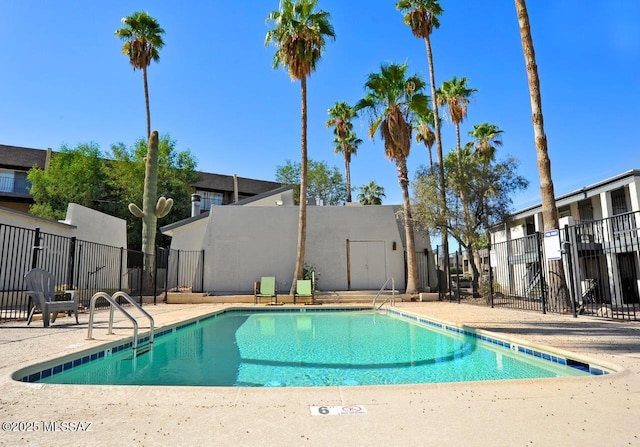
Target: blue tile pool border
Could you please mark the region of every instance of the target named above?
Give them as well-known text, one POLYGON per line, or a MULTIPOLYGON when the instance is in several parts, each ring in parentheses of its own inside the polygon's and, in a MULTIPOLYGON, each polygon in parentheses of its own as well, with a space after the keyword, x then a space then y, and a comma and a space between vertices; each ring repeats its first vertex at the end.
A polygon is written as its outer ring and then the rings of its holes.
MULTIPOLYGON (((392 308, 388 308, 387 312, 398 317, 444 331, 464 336, 468 336, 499 347, 560 365, 571 367, 593 375, 601 375, 610 374, 609 370, 579 360, 488 336, 469 328, 462 328, 392 308)), ((125 341, 121 343, 95 351, 80 352, 77 357, 70 359, 65 358, 62 362, 35 372, 28 372, 13 378, 18 382, 35 383, 41 380, 65 371, 114 354, 132 348, 132 341, 125 341)), ((251 313, 278 312, 334 312, 357 311, 372 311, 371 307, 362 307, 343 308, 337 307, 314 308, 312 309, 287 307, 254 309, 250 308, 231 308, 222 310, 215 313, 199 317, 158 330, 154 334, 155 340, 164 336, 178 332, 193 326, 197 326, 203 321, 215 318, 228 313, 251 312, 251 313)), ((149 342, 149 335, 145 335, 139 339, 139 344, 142 345, 149 342)), ((22 369, 28 371, 29 367, 22 369)))
POLYGON ((603 375, 611 373, 607 370, 575 359, 533 348, 506 341, 479 333, 472 329, 466 329, 450 325, 404 312, 397 309, 389 308, 388 313, 439 329, 459 334, 472 337, 485 342, 545 361, 548 361, 559 365, 571 367, 593 375, 603 375))

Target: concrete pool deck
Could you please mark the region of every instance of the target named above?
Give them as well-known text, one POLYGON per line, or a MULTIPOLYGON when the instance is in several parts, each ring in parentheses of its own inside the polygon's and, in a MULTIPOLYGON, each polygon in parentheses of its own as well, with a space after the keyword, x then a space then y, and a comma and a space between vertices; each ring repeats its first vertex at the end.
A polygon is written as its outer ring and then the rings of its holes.
MULTIPOLYGON (((80 314, 80 326, 68 317, 57 320, 51 328, 43 329, 41 321, 0 324, 0 420, 3 424, 0 445, 175 445, 228 445, 388 445, 543 446, 640 445, 640 324, 636 322, 617 322, 581 316, 577 318, 442 302, 402 302, 396 308, 451 322, 491 331, 501 336, 562 349, 625 368, 621 372, 604 376, 442 384, 308 388, 232 388, 132 386, 79 386, 19 383, 10 379, 13 371, 45 360, 53 359, 131 335, 131 325, 116 315, 115 335, 107 335, 108 311, 97 312, 93 340, 86 340, 88 313, 80 314), (367 414, 312 416, 310 406, 364 405, 367 414), (91 423, 90 431, 74 430, 60 423, 91 423)), ((145 306, 160 327, 227 307, 223 304, 162 304, 145 306)))

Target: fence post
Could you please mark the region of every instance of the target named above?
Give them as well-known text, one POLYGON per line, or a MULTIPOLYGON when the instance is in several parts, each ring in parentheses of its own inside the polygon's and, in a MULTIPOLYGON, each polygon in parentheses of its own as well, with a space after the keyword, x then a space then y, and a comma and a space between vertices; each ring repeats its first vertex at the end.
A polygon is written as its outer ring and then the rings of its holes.
POLYGON ((67 271, 67 279, 66 281, 68 289, 73 289, 74 284, 73 283, 73 275, 75 264, 75 255, 76 241, 76 237, 71 237, 70 241, 69 252, 69 259, 67 271))
POLYGON ((169 260, 171 252, 171 248, 167 248, 167 253, 165 259, 166 265, 166 269, 164 285, 164 291, 165 289, 164 296, 164 302, 168 304, 168 277, 170 268, 169 260))
POLYGON ((541 233, 536 231, 536 237, 538 256, 538 261, 540 272, 540 285, 541 289, 542 309, 542 313, 546 315, 546 285, 544 272, 543 267, 542 250, 542 246, 541 233))
POLYGON ((201 280, 201 288, 200 292, 204 292, 204 269, 205 255, 205 251, 203 248, 202 252, 201 275, 200 274, 201 280))
POLYGON ((142 305, 143 297, 143 293, 144 267, 144 263, 147 262, 146 257, 147 256, 144 252, 140 252, 142 253, 142 258, 143 262, 141 266, 138 270, 138 282, 139 300, 139 304, 142 305))
POLYGON ((157 288, 158 266, 159 262, 158 261, 158 247, 156 244, 154 247, 154 266, 153 291, 153 302, 156 306, 157 288))
POLYGON ((179 271, 180 273, 180 252, 179 248, 176 252, 176 292, 180 292, 180 284, 179 280, 180 276, 179 271))
POLYGON ((42 248, 40 245, 40 228, 36 226, 35 230, 34 239, 32 250, 32 261, 31 268, 37 268, 38 262, 38 256, 39 252, 42 248))
POLYGON ((123 275, 123 256, 124 248, 120 246, 120 251, 119 270, 119 275, 118 290, 122 291, 123 289, 122 285, 123 275))
POLYGON ((566 258, 570 282, 569 294, 571 301, 572 313, 574 318, 577 318, 577 313, 575 296, 574 281, 574 274, 572 264, 572 260, 571 245, 569 241, 569 226, 565 225, 564 229, 565 233, 565 240, 563 244, 562 251, 566 258))
POLYGON ((460 273, 461 267, 460 262, 460 258, 462 255, 462 248, 459 246, 458 250, 456 252, 456 291, 458 304, 460 304, 461 300, 460 293, 460 273))
POLYGON ((437 277, 437 281, 438 289, 439 301, 443 301, 444 299, 443 289, 442 285, 444 273, 444 270, 441 275, 440 266, 440 245, 436 245, 436 255, 437 277))
POLYGON ((492 271, 493 269, 491 261, 491 241, 490 236, 487 232, 488 237, 487 238, 488 244, 487 242, 487 247, 489 258, 489 283, 490 303, 490 307, 494 309, 494 297, 493 280, 493 276, 492 271))

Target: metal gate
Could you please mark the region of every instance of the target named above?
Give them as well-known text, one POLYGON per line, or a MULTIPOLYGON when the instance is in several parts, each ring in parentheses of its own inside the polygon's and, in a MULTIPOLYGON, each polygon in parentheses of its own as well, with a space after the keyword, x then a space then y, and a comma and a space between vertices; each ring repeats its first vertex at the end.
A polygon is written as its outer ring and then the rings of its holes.
POLYGON ((492 305, 498 307, 506 307, 544 312, 546 303, 547 281, 540 234, 537 233, 526 237, 494 244, 491 248, 495 266, 492 269, 492 305))

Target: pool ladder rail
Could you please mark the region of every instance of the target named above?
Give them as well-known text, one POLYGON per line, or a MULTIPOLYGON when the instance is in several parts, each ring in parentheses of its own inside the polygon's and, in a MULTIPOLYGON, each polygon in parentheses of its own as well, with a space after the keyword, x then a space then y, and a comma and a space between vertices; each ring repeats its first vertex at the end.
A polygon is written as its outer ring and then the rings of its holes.
POLYGON ((105 292, 98 292, 92 296, 90 303, 90 310, 87 340, 93 340, 92 334, 95 310, 95 303, 99 298, 103 298, 110 303, 110 312, 109 319, 108 334, 113 334, 114 311, 117 309, 128 319, 132 322, 134 332, 132 346, 134 357, 143 353, 149 351, 154 339, 154 318, 145 310, 132 298, 126 292, 120 291, 115 293, 111 296, 105 292), (124 299, 130 303, 149 319, 150 323, 150 328, 149 343, 141 347, 138 346, 138 332, 139 326, 137 320, 120 304, 116 301, 119 297, 124 299))
POLYGON ((372 308, 375 312, 375 310, 380 310, 387 302, 389 306, 395 306, 395 297, 396 293, 395 286, 395 282, 393 277, 389 277, 378 292, 374 298, 372 302, 372 308), (376 302, 389 283, 391 281, 391 290, 392 294, 386 297, 380 305, 376 309, 376 302))

